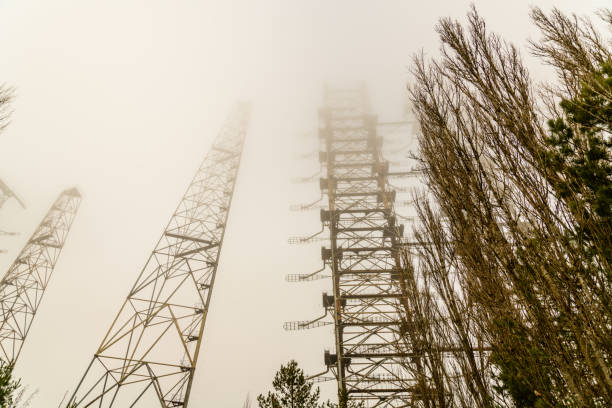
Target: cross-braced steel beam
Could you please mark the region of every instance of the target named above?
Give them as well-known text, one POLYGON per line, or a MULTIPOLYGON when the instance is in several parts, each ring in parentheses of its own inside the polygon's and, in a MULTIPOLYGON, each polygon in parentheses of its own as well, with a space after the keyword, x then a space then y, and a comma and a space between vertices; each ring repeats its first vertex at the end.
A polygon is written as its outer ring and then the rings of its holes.
POLYGON ((81 199, 79 192, 74 188, 63 192, 59 196, 0 282, 0 311, 2 318, 0 325, 0 358, 13 365, 19 356, 25 340, 42 299, 79 206, 81 199))
POLYGON ((248 105, 240 104, 234 110, 214 142, 170 220, 162 236, 141 272, 68 403, 66 407, 164 407, 187 407, 199 353, 222 244, 245 138, 249 113, 248 105))

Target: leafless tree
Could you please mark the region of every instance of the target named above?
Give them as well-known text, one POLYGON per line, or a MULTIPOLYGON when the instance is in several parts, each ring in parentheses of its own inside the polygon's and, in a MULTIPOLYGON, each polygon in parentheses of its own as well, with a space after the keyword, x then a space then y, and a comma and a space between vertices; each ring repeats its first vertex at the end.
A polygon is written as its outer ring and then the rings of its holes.
MULTIPOLYGON (((423 356, 429 391, 438 397, 435 406, 488 407, 518 403, 556 407, 570 406, 601 407, 612 404, 611 358, 612 354, 612 275, 610 260, 612 230, 588 205, 576 206, 591 193, 579 183, 571 183, 571 190, 561 193, 558 187, 568 175, 548 167, 550 153, 548 120, 565 115, 557 106, 562 98, 575 98, 601 66, 612 59, 610 43, 601 38, 588 20, 567 16, 555 9, 549 15, 534 7, 530 16, 542 32, 542 40, 531 42, 531 51, 558 72, 554 84, 534 84, 517 48, 486 30, 485 22, 472 7, 466 27, 451 19, 442 19, 436 28, 442 42, 441 57, 432 61, 416 55, 413 66, 414 81, 409 90, 416 115, 421 126, 419 159, 435 205, 421 200, 418 208, 423 223, 416 233, 421 245, 419 261, 406 275, 412 316, 405 317, 411 328, 406 335, 423 356)), ((612 96, 593 85, 599 96, 612 103, 612 96)))

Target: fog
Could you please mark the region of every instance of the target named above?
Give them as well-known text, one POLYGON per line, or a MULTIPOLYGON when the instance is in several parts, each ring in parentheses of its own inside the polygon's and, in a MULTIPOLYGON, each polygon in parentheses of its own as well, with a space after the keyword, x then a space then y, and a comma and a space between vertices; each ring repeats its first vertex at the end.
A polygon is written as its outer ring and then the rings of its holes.
MULTIPOLYGON (((331 285, 325 281, 296 284, 284 282, 286 273, 309 273, 320 267, 320 245, 289 246, 288 235, 308 235, 320 229, 318 212, 289 212, 289 205, 314 201, 321 196, 317 184, 293 185, 291 178, 311 175, 319 169, 316 160, 295 160, 294 153, 316 149, 317 114, 325 81, 366 80, 373 109, 382 120, 399 120, 403 115, 411 58, 418 51, 434 57, 439 48, 434 26, 439 16, 465 17, 470 1, 217 1, 30 1, 0 0, 0 82, 16 88, 11 124, 0 136, 0 176, 26 203, 25 211, 12 199, 0 210, 0 229, 21 232, 17 237, 0 237, 0 269, 6 270, 60 191, 76 185, 84 199, 15 370, 32 391, 37 389, 31 408, 56 407, 66 392, 74 389, 234 101, 251 100, 253 111, 196 374, 190 407, 228 407, 241 405, 247 393, 253 397, 269 389, 275 370, 288 359, 296 359, 308 374, 323 371, 323 349, 334 347, 331 326, 300 332, 284 332, 283 322, 321 316, 320 293, 331 285)), ((523 47, 537 34, 527 18, 530 4, 586 15, 609 3, 605 1, 481 1, 474 2, 491 29, 523 47)), ((333 398, 335 383, 322 383, 322 396, 333 398)), ((532 65, 536 74, 546 80, 547 70, 532 65)))

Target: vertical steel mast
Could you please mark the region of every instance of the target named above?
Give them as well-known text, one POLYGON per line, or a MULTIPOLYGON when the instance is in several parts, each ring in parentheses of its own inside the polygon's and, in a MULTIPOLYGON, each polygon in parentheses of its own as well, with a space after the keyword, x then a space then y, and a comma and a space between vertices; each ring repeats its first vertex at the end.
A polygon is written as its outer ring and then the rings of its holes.
POLYGON ((206 156, 157 244, 131 290, 68 403, 67 407, 187 407, 202 338, 230 206, 242 153, 249 113, 249 105, 241 104, 235 108, 206 156))
POLYGON ((18 358, 31 325, 40 304, 81 201, 81 197, 77 189, 73 188, 61 193, 3 278, 0 282, 0 311, 2 315, 2 320, 0 324, 0 358, 9 363, 14 364, 18 358))
POLYGON ((351 399, 365 402, 366 406, 404 407, 411 406, 412 394, 410 389, 411 377, 405 362, 411 355, 397 345, 402 337, 402 314, 408 311, 406 288, 401 282, 405 259, 402 241, 403 225, 398 224, 394 210, 395 192, 388 185, 389 164, 382 156, 382 138, 377 135, 377 118, 369 113, 366 91, 364 87, 348 89, 326 89, 324 108, 320 110, 320 139, 324 150, 319 154, 327 176, 321 180, 321 189, 328 194, 328 209, 321 210, 321 221, 330 231, 330 248, 322 247, 322 259, 332 270, 333 296, 324 295, 323 306, 334 313, 336 354, 325 352, 325 364, 334 371, 338 381, 339 393, 351 399))

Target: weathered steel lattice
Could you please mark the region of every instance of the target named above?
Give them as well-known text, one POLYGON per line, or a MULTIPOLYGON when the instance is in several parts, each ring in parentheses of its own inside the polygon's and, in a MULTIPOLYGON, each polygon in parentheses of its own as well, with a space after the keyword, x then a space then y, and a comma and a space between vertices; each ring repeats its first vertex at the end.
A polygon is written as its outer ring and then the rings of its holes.
POLYGON ((249 113, 248 105, 240 104, 233 111, 198 170, 160 239, 136 281, 68 403, 67 407, 187 407, 202 338, 230 206, 242 153, 249 113))
POLYGON ((81 199, 79 192, 74 188, 62 192, 59 196, 0 282, 0 310, 2 317, 0 328, 0 357, 6 362, 14 364, 19 356, 58 259, 78 209, 81 199))
POLYGON ((321 220, 329 229, 330 246, 322 248, 322 258, 332 271, 333 295, 324 295, 323 306, 333 315, 335 326, 335 353, 325 352, 325 363, 336 375, 340 394, 344 393, 352 400, 362 401, 368 406, 402 407, 411 406, 415 397, 412 391, 413 377, 409 367, 411 354, 403 345, 403 315, 408 312, 406 289, 403 279, 403 272, 408 259, 402 239, 404 226, 398 223, 394 210, 396 192, 389 186, 388 177, 399 175, 389 171, 389 162, 384 160, 382 153, 382 137, 377 136, 377 118, 369 113, 365 88, 352 89, 326 89, 324 108, 320 110, 320 138, 323 149, 319 156, 327 175, 321 180, 321 189, 328 194, 328 209, 321 210, 321 220))

